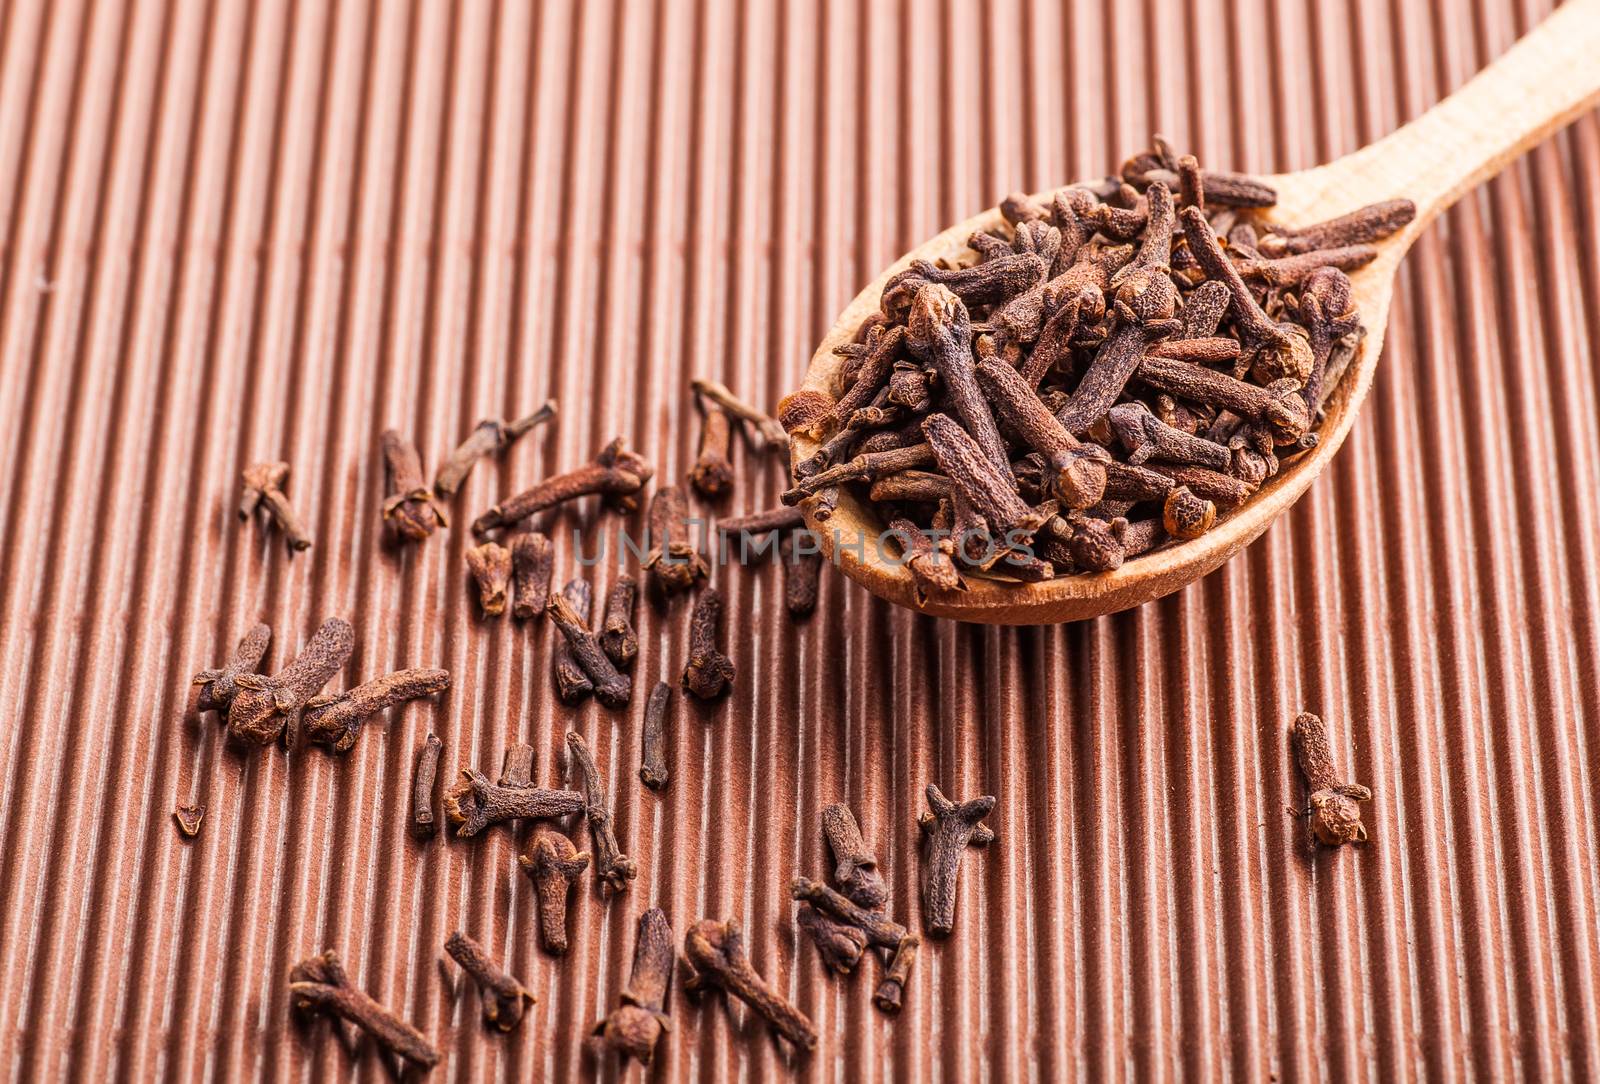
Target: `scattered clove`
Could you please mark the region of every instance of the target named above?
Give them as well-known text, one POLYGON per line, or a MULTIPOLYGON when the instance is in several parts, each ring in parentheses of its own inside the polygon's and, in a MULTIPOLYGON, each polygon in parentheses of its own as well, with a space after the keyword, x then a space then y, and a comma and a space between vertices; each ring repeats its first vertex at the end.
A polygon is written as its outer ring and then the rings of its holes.
POLYGON ((1292 731, 1298 763, 1307 783, 1308 805, 1305 812, 1315 839, 1328 846, 1367 841, 1368 837, 1357 803, 1371 800, 1372 792, 1363 785, 1344 782, 1335 767, 1325 725, 1320 716, 1307 712, 1299 715, 1294 722, 1292 731))
POLYGON ((420 456, 414 444, 402 437, 398 430, 388 429, 381 435, 381 445, 388 478, 388 494, 382 506, 382 513, 385 524, 396 537, 405 540, 420 541, 430 536, 438 526, 448 527, 448 517, 435 502, 432 493, 423 480, 420 456))
POLYGON ((205 812, 205 807, 187 804, 177 806, 173 813, 174 819, 181 834, 187 838, 194 838, 198 835, 205 812))
POLYGON ((867 946, 867 935, 854 925, 834 919, 808 904, 802 903, 796 914, 796 925, 812 939, 825 966, 837 974, 849 974, 854 970, 867 946))
POLYGON ((803 536, 789 535, 781 544, 784 579, 785 607, 790 616, 797 620, 803 620, 813 614, 817 606, 822 557, 813 540, 803 536))
POLYGON ((255 674, 270 642, 271 632, 267 625, 258 622, 239 642, 232 659, 219 669, 209 669, 198 672, 192 680, 191 715, 198 715, 214 710, 225 717, 232 702, 238 691, 237 678, 243 674, 255 674))
POLYGON ((512 539, 511 548, 514 601, 512 607, 512 617, 522 620, 542 615, 546 610, 553 570, 553 551, 549 538, 538 531, 527 531, 518 534, 512 539))
POLYGON ((466 549, 465 558, 469 570, 478 588, 480 605, 485 616, 498 616, 504 613, 507 605, 511 573, 511 552, 497 543, 491 541, 466 549))
POLYGON ((658 907, 641 913, 638 921, 632 968, 628 984, 621 993, 619 1006, 595 1027, 593 1032, 602 1047, 632 1058, 650 1067, 655 1049, 663 1032, 671 1029, 665 1009, 667 995, 675 962, 672 932, 664 914, 658 907))
POLYGON ((262 507, 284 533, 291 553, 311 548, 312 543, 292 505, 283 490, 291 470, 286 462, 259 462, 247 466, 242 473, 242 492, 238 510, 240 521, 247 521, 258 507, 262 507))
POLYGON ((622 573, 613 584, 608 594, 600 639, 601 646, 607 656, 620 669, 631 669, 639 649, 638 638, 632 623, 638 595, 637 581, 631 576, 622 573))
POLYGON ((450 687, 450 672, 442 669, 413 668, 394 672, 341 693, 317 696, 305 704, 302 721, 308 741, 330 746, 335 752, 343 753, 352 748, 366 720, 372 716, 393 706, 443 691, 450 687))
POLYGON ((439 760, 442 750, 442 741, 430 731, 417 753, 412 790, 412 828, 415 835, 422 839, 431 838, 437 831, 433 805, 433 796, 439 760))
POLYGON ((471 433, 440 466, 433 486, 441 496, 450 497, 456 493, 478 460, 484 456, 507 448, 516 440, 534 428, 555 418, 558 412, 557 400, 549 399, 537 411, 509 423, 498 419, 486 419, 479 421, 471 433))
POLYGON ((243 673, 234 678, 238 690, 228 712, 227 726, 230 734, 247 742, 262 745, 284 738, 291 747, 296 743, 301 715, 306 705, 346 663, 355 646, 354 630, 343 618, 331 618, 324 622, 294 661, 274 676, 243 673))
POLYGON ((691 386, 698 396, 714 404, 745 423, 752 442, 759 451, 786 451, 788 447, 788 436, 782 425, 766 413, 750 405, 736 396, 722 383, 706 378, 697 378, 691 381, 691 386))
POLYGON ((596 855, 595 873, 605 894, 622 891, 637 874, 637 862, 622 853, 616 839, 608 795, 587 743, 581 734, 574 731, 566 734, 567 760, 565 778, 570 782, 576 773, 585 798, 585 816, 588 821, 596 855))
POLYGON ((670 596, 688 589, 709 576, 709 568, 692 536, 686 500, 681 489, 675 485, 659 488, 653 497, 650 512, 650 539, 652 547, 643 565, 664 595, 670 596))
POLYGON ((526 853, 519 857, 519 863, 534 882, 538 903, 542 944, 546 951, 554 955, 564 955, 568 948, 566 924, 567 902, 570 890, 591 860, 589 852, 578 852, 567 835, 541 828, 534 836, 526 853))
MULTIPOLYGON (((578 663, 567 640, 564 636, 555 645, 552 654, 553 670, 559 699, 566 705, 575 705, 591 694, 594 687, 589 675, 578 663)), ((579 623, 585 623, 589 620, 592 603, 592 588, 586 580, 574 579, 565 586, 561 595, 570 606, 579 623)))
POLYGON ((456 826, 456 835, 464 838, 477 835, 490 825, 513 819, 551 819, 575 813, 584 808, 584 797, 576 792, 519 786, 508 786, 492 783, 480 772, 470 768, 462 770, 460 780, 445 791, 443 798, 446 815, 456 826))
POLYGON ((451 935, 445 946, 447 953, 474 979, 479 989, 485 1022, 503 1032, 514 1030, 522 1020, 527 1005, 534 1003, 535 997, 515 979, 496 965, 477 941, 458 930, 451 935))
POLYGON ((692 972, 684 987, 692 994, 707 986, 716 986, 741 999, 768 1022, 779 1034, 804 1051, 814 1050, 818 1036, 809 1018, 783 998, 756 973, 748 959, 740 926, 734 919, 721 922, 704 919, 692 925, 685 938, 684 952, 692 972))
POLYGON ((641 761, 639 776, 644 785, 654 790, 664 789, 669 781, 669 771, 666 759, 666 715, 672 689, 667 682, 658 681, 652 690, 647 701, 641 738, 641 761))
POLYGON ((595 696, 605 706, 613 708, 624 707, 631 697, 631 681, 618 671, 601 647, 599 640, 587 626, 585 621, 565 595, 561 594, 550 597, 547 609, 552 621, 565 639, 570 655, 592 682, 595 696))
POLYGON ((529 788, 533 786, 532 777, 534 754, 534 747, 528 743, 516 742, 508 745, 503 756, 501 773, 497 783, 503 787, 529 788))
POLYGON ((631 512, 637 507, 637 495, 653 475, 653 468, 641 456, 625 449, 623 438, 617 437, 598 454, 593 462, 570 472, 550 478, 495 505, 475 520, 472 527, 474 534, 481 538, 493 530, 514 525, 538 512, 577 498, 593 494, 601 494, 610 506, 621 512, 631 512))
POLYGON ((792 891, 793 897, 825 912, 833 918, 851 925, 866 935, 869 944, 885 949, 891 954, 889 972, 874 995, 874 1002, 883 1012, 896 1012, 901 1008, 904 988, 921 939, 879 912, 862 907, 841 893, 817 882, 801 877, 794 881, 792 891))
POLYGON ((953 931, 958 882, 963 854, 969 844, 984 845, 994 840, 994 833, 980 822, 993 810, 996 800, 993 796, 983 796, 958 804, 951 802, 935 784, 927 784, 926 798, 931 811, 920 816, 919 825, 929 838, 928 853, 923 885, 926 931, 933 935, 946 936, 953 931))
POLYGON ((858 823, 847 805, 836 803, 824 808, 821 815, 822 830, 835 863, 834 878, 845 895, 861 907, 871 909, 886 906, 889 894, 887 886, 878 870, 877 860, 863 839, 858 823))
POLYGON ((289 973, 292 1011, 302 1014, 318 1012, 349 1021, 364 1031, 388 1052, 427 1071, 438 1065, 440 1054, 417 1029, 352 985, 341 961, 335 952, 328 950, 320 956, 301 961, 289 973))
POLYGON ((732 422, 730 416, 721 407, 711 406, 703 410, 702 429, 698 455, 688 474, 690 483, 697 493, 708 500, 718 500, 726 496, 731 490, 734 478, 729 452, 732 422))
POLYGON ((697 596, 690 627, 689 658, 682 677, 682 687, 700 699, 709 700, 725 694, 737 674, 734 664, 718 647, 722 614, 722 596, 715 587, 707 587, 697 596))

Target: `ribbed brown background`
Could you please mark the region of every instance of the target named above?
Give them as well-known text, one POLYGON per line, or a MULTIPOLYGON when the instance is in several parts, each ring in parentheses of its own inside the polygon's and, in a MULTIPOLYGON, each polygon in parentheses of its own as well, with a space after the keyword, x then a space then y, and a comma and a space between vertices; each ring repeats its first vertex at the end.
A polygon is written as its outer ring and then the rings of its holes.
MULTIPOLYGON (((1392 130, 1462 83, 1548 10, 1540 0, 1019 3, 319 3, 14 1, 0 5, 0 651, 0 1051, 10 1080, 383 1077, 370 1053, 289 1023, 285 973, 296 959, 335 946, 363 986, 413 1019, 448 1052, 437 1079, 613 1077, 580 1042, 625 980, 638 910, 658 902, 678 932, 701 915, 743 919, 756 965, 814 1017, 822 1045, 798 1064, 745 1010, 675 992, 655 1079, 878 1078, 1592 1076, 1600 1072, 1597 676, 1600 525, 1595 339, 1600 330, 1600 125, 1591 114, 1443 218, 1406 261, 1376 391, 1334 469, 1248 553, 1182 594, 1115 618, 1034 631, 962 627, 893 611, 835 576, 808 625, 783 616, 778 569, 724 571, 739 680, 730 702, 674 711, 669 791, 651 795, 635 780, 643 687, 682 668, 684 610, 642 613, 641 695, 626 714, 553 703, 547 626, 480 621, 463 572, 463 528, 398 554, 380 540, 381 429, 413 433, 431 466, 477 420, 560 398, 561 422, 477 470, 453 509, 461 526, 492 500, 624 433, 673 478, 689 463, 696 431, 686 381, 704 372, 769 403, 794 384, 833 313, 894 254, 1006 193, 1103 173, 1156 129, 1216 165, 1266 171, 1317 164, 1392 130), (556 962, 535 947, 533 900, 510 833, 417 845, 404 830, 412 755, 429 728, 445 739, 445 764, 497 768, 507 741, 531 740, 545 781, 569 725, 587 733, 615 785, 620 832, 642 871, 620 900, 577 894, 572 955, 556 962), (841 982, 794 933, 789 879, 825 872, 818 809, 848 799, 879 848, 902 918, 917 912, 916 817, 930 779, 957 797, 995 792, 997 845, 968 854, 955 936, 925 949, 898 1020, 870 1008, 877 964, 841 982), (183 720, 189 674, 219 661, 253 620, 273 625, 275 667, 332 613, 359 630, 345 684, 403 665, 447 665, 455 688, 368 730, 350 756, 225 751, 217 725, 183 720), (1328 716, 1344 762, 1375 790, 1369 847, 1308 857, 1286 727, 1303 706, 1328 716), (539 1005, 511 1038, 489 1034, 441 945, 457 926, 475 933, 538 993, 539 1005), (232 516, 240 467, 285 458, 317 547, 297 558, 232 516), (210 808, 199 839, 181 841, 169 813, 191 799, 210 808)), ((771 503, 782 471, 742 453, 735 513, 771 503)), ((586 504, 552 526, 618 525, 586 504)))

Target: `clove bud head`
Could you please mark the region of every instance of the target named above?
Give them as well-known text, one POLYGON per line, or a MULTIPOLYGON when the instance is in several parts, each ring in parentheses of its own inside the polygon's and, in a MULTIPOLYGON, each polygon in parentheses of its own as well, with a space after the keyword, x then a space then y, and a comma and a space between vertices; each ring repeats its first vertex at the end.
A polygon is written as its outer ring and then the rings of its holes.
POLYGON ((1311 829, 1318 841, 1329 846, 1337 846, 1346 843, 1367 841, 1367 833, 1361 821, 1358 802, 1372 800, 1371 790, 1359 784, 1344 784, 1312 792, 1310 797, 1311 829))

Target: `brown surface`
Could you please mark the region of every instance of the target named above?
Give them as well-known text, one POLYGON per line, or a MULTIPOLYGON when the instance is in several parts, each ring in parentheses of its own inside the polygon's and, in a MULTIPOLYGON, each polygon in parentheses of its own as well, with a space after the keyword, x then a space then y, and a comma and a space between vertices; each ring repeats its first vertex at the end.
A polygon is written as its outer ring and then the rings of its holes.
MULTIPOLYGON (((708 711, 676 706, 666 795, 637 784, 637 730, 649 681, 682 667, 684 602, 668 618, 641 606, 640 694, 626 716, 589 707, 575 716, 618 792, 618 833, 641 873, 620 900, 575 895, 572 955, 555 963, 536 949, 533 899, 506 832, 419 845, 405 829, 413 751, 430 728, 445 739, 444 767, 475 763, 493 777, 508 741, 531 740, 543 782, 572 716, 550 694, 551 629, 480 621, 462 561, 466 521, 501 494, 624 433, 673 478, 693 459, 687 379, 705 371, 770 402, 788 388, 839 306, 897 252, 1007 192, 1100 172, 1158 128, 1221 167, 1296 169, 1381 136, 1461 82, 1543 13, 1544 2, 1128 4, 607 4, 163 4, 35 2, 0 7, 0 455, 14 472, 0 505, 0 1054, 17 1079, 381 1076, 326 1033, 288 1027, 287 969, 325 946, 448 1052, 437 1079, 587 1077, 596 1067, 578 1043, 625 982, 637 912, 659 901, 678 935, 699 916, 742 918, 756 965, 812 1014, 823 1040, 801 1075, 957 1076, 1185 1071, 1388 1078, 1422 1072, 1600 1073, 1596 691, 1600 521, 1594 343, 1600 335, 1600 126, 1591 115, 1446 216, 1408 258, 1376 390, 1335 468, 1247 554, 1180 595, 1119 617, 1042 631, 965 628, 896 612, 831 575, 815 619, 797 631, 782 613, 779 570, 724 573, 740 675, 732 700, 708 711), (918 902, 914 822, 929 778, 955 797, 995 791, 997 845, 968 854, 954 938, 924 948, 897 1021, 870 1008, 875 969, 840 982, 794 934, 788 880, 824 872, 818 814, 832 799, 854 804, 908 918, 918 902), (218 726, 181 721, 190 673, 219 663, 253 620, 271 623, 275 667, 333 612, 359 629, 346 684, 403 665, 447 665, 456 679, 445 700, 370 726, 349 756, 224 753, 218 726), (446 534, 397 556, 381 543, 382 428, 413 434, 429 470, 480 416, 519 413, 553 394, 563 417, 472 473, 446 534), (1307 859, 1287 729, 1302 706, 1326 715, 1350 774, 1373 787, 1370 847, 1307 859), (540 999, 516 1035, 489 1035, 441 946, 457 926, 480 938, 540 999), (241 466, 282 457, 317 546, 298 558, 232 517, 241 466), (198 840, 180 839, 170 811, 191 800, 209 809, 198 840)), ((693 1006, 675 985, 658 1077, 788 1074, 763 1025, 714 996, 693 1006)), ((736 453, 742 480, 730 513, 768 503, 780 482, 736 453)))

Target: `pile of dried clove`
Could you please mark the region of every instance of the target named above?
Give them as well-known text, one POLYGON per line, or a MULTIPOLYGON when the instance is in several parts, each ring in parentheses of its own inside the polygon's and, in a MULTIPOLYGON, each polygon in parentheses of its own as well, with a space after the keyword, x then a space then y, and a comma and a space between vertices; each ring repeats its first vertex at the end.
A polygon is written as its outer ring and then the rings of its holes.
POLYGON ((1126 161, 1118 179, 1058 190, 1046 205, 1017 194, 1000 204, 1007 227, 970 236, 971 263, 916 261, 888 281, 879 308, 837 352, 844 359, 835 395, 807 390, 788 397, 778 411, 787 430, 820 442, 820 450, 798 465, 784 500, 826 520, 845 486, 875 506, 924 594, 961 589, 971 573, 1020 581, 1104 571, 1167 542, 1198 537, 1253 494, 1288 459, 1313 447, 1325 402, 1365 337, 1345 274, 1375 258, 1377 242, 1412 221, 1416 207, 1408 200, 1387 201, 1311 227, 1290 229, 1261 221, 1253 212, 1276 202, 1272 188, 1247 176, 1207 170, 1157 137, 1153 148, 1126 161))

